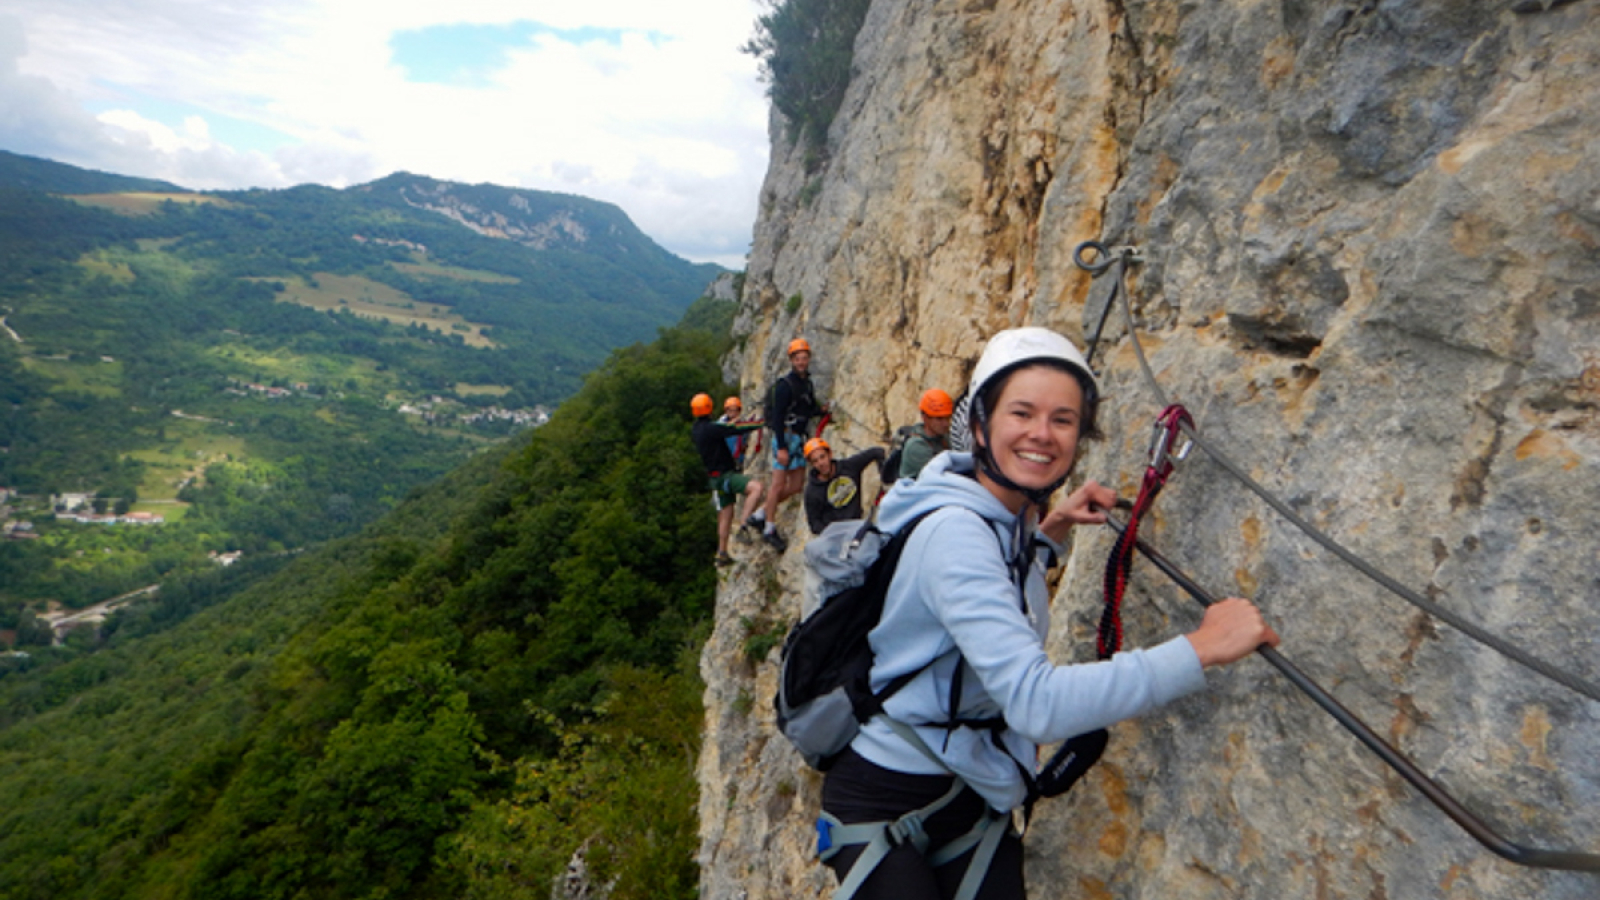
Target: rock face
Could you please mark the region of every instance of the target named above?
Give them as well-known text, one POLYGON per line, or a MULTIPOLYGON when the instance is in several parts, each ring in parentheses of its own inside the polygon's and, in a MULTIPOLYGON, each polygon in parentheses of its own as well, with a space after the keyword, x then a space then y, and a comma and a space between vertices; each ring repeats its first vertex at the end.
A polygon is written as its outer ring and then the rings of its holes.
MULTIPOLYGON (((1166 400, 1186 403, 1205 437, 1304 518, 1411 590, 1592 684, 1600 675, 1600 194, 1600 3, 1512 0, 1217 0, 1208 3, 987 0, 875 0, 858 40, 853 80, 821 161, 788 144, 778 126, 737 327, 746 338, 727 369, 758 403, 794 335, 811 339, 820 389, 836 410, 828 437, 847 452, 885 441, 928 385, 958 393, 985 338, 1005 326, 1041 323, 1082 339, 1094 331, 1112 286, 1073 265, 1073 248, 1090 239, 1140 248, 1126 280, 1136 331, 1114 309, 1093 357, 1106 386, 1105 441, 1090 446, 1075 473, 1135 493, 1151 422, 1166 400)), ((1486 851, 1259 659, 1210 674, 1211 690, 1115 730, 1105 761, 1068 796, 1042 804, 1027 838, 1030 896, 1039 898, 1595 898, 1600 876, 1518 868, 1486 851)), ((1173 478, 1142 534, 1214 592, 1256 597, 1285 638, 1282 652, 1509 841, 1536 847, 1600 853, 1600 705, 1507 660, 1358 575, 1197 451, 1173 478)), ((716 630, 705 651, 707 734, 701 765, 703 897, 826 897, 833 877, 809 859, 820 781, 772 730, 773 634, 799 613, 799 540, 784 557, 746 545, 720 589, 716 630)), ((1060 662, 1089 660, 1108 533, 1078 533, 1057 590, 1051 653, 1060 662)), ((1153 643, 1194 626, 1199 609, 1141 561, 1124 612, 1130 645, 1153 643)), ((804 533, 797 500, 789 502, 788 533, 804 533)))

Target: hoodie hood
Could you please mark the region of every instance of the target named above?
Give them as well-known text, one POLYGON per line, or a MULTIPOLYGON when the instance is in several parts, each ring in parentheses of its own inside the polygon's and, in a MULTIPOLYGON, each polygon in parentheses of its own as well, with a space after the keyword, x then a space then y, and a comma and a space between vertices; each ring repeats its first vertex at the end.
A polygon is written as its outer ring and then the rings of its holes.
POLYGON ((878 526, 886 532, 895 532, 919 514, 950 505, 958 505, 1004 527, 1002 531, 1009 533, 1018 517, 974 477, 975 465, 971 453, 947 451, 935 456, 915 479, 900 479, 879 503, 878 526))

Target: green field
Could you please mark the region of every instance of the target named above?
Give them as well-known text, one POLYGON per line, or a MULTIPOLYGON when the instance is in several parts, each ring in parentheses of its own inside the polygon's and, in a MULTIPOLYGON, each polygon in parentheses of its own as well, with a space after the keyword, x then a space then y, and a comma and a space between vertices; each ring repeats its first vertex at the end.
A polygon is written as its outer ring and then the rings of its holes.
POLYGON ((234 375, 240 379, 314 384, 337 391, 350 390, 372 395, 382 395, 391 390, 397 380, 394 373, 379 371, 379 364, 371 359, 300 353, 284 349, 261 349, 242 342, 214 346, 207 351, 211 356, 227 362, 234 375))
POLYGON ((125 456, 144 464, 143 478, 138 487, 140 501, 175 500, 182 485, 201 474, 207 465, 231 459, 243 459, 248 455, 246 443, 243 438, 221 432, 218 425, 174 417, 163 429, 166 440, 158 445, 130 451, 125 456))
POLYGON ((460 334, 469 347, 490 348, 497 346, 481 333, 486 325, 470 322, 459 316, 448 306, 419 302, 404 292, 361 276, 350 276, 319 272, 310 280, 298 277, 281 280, 286 289, 279 296, 280 302, 290 302, 323 311, 340 310, 366 317, 380 319, 403 327, 415 325, 446 334, 460 334))
POLYGON ((77 263, 89 274, 102 277, 121 287, 133 284, 137 277, 132 268, 126 260, 112 258, 112 251, 107 250, 85 255, 77 263))
POLYGON ((177 193, 129 192, 124 193, 71 195, 66 198, 83 205, 104 209, 126 216, 149 216, 159 212, 163 203, 170 202, 182 205, 194 205, 213 204, 221 206, 232 206, 221 198, 199 194, 177 193))
POLYGON ((133 505, 129 511, 136 512, 147 512, 164 517, 164 524, 174 524, 183 520, 188 512, 189 504, 174 500, 169 501, 141 501, 133 505))
POLYGON ((119 397, 122 393, 123 368, 121 363, 113 361, 76 359, 63 359, 56 357, 41 357, 28 355, 22 357, 21 362, 28 371, 51 380, 58 391, 83 393, 99 397, 119 397))
POLYGON ((471 384, 463 382, 457 382, 453 389, 455 394, 462 397, 471 396, 504 396, 512 390, 509 386, 471 384))
POLYGON ((486 271, 451 266, 426 261, 417 263, 389 263, 395 270, 407 275, 494 284, 516 284, 522 282, 519 278, 486 271))

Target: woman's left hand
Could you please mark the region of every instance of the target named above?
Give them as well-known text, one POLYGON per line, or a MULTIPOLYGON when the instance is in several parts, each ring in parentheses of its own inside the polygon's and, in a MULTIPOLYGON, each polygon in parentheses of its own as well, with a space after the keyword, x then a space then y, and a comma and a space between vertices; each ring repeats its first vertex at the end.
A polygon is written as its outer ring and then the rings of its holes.
POLYGON ((1055 505, 1040 523, 1039 530, 1056 543, 1063 542, 1071 526, 1082 524, 1100 524, 1106 521, 1105 511, 1115 505, 1116 495, 1114 490, 1090 480, 1072 492, 1060 502, 1055 505))

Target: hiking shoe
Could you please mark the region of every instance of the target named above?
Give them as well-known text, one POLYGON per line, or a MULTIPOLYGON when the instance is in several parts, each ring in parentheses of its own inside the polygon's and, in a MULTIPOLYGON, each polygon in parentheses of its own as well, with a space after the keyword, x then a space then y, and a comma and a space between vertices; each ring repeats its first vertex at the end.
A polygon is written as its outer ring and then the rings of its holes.
POLYGON ((780 532, 775 530, 763 532, 762 540, 771 546, 780 554, 785 553, 788 545, 787 541, 780 532))
POLYGON ((715 558, 715 564, 720 567, 724 567, 734 563, 733 557, 725 552, 719 552, 715 558))
POLYGON ((753 514, 746 519, 743 524, 744 527, 760 531, 764 528, 765 520, 764 515, 759 514, 753 514))

